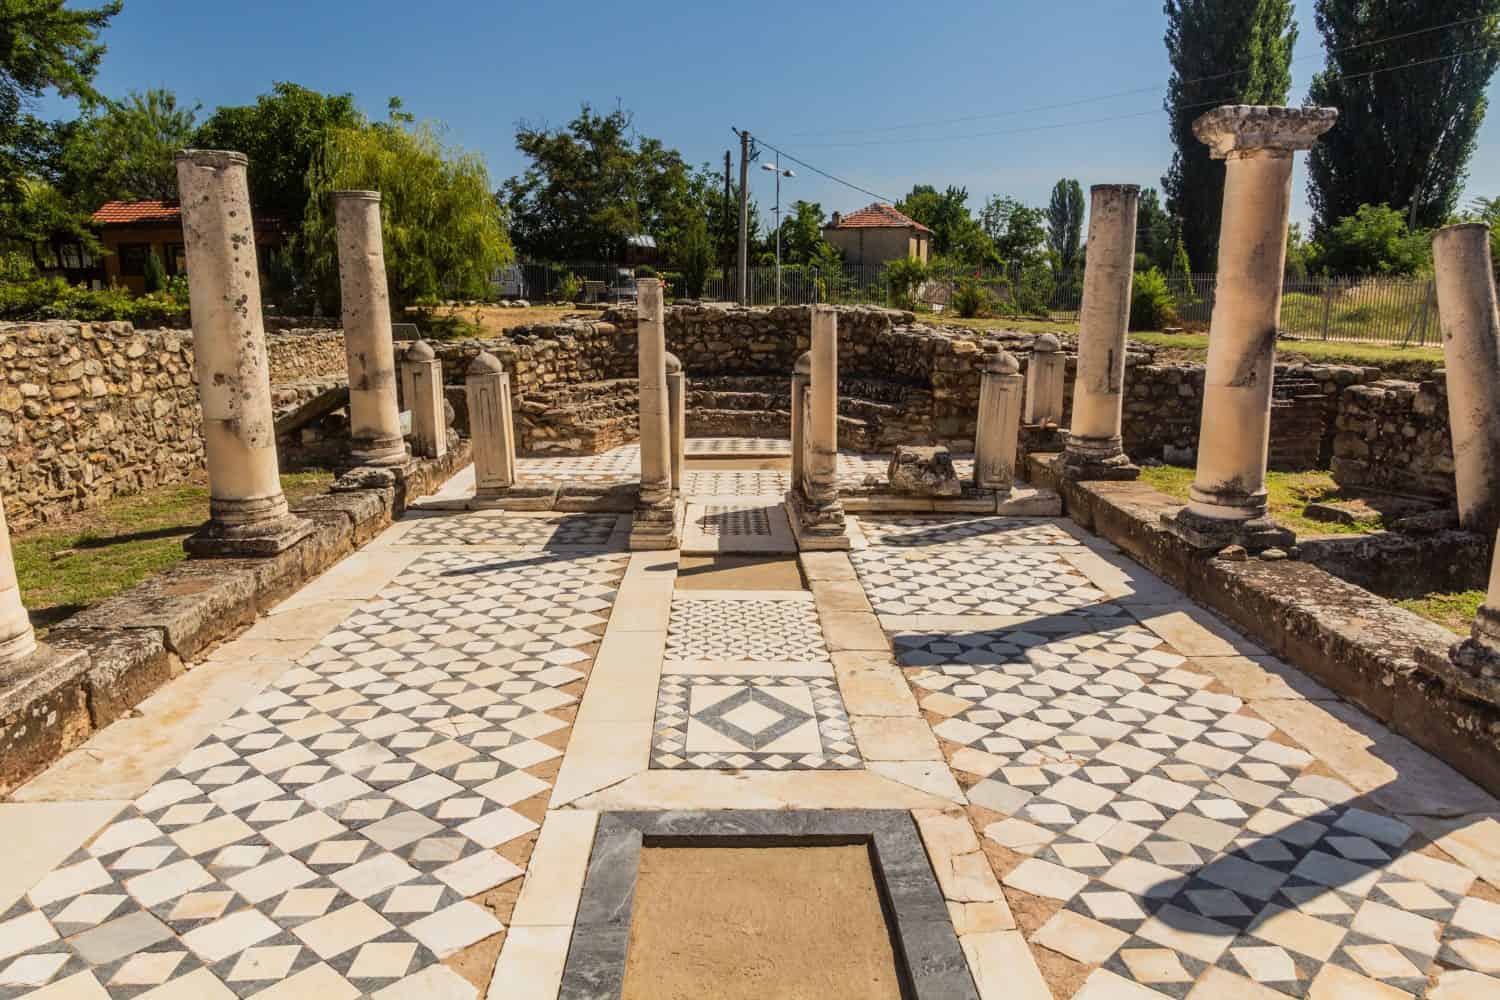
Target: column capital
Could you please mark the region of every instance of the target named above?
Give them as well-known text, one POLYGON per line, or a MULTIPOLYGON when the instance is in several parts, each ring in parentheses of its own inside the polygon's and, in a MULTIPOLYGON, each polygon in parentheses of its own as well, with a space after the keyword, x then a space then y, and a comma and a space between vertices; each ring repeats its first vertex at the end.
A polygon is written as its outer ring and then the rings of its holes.
POLYGON ((228 167, 248 167, 248 158, 246 154, 236 151, 197 149, 185 149, 177 152, 173 160, 178 163, 190 163, 196 166, 207 167, 215 169, 224 169, 228 167))
POLYGON ((332 192, 332 198, 336 201, 342 200, 357 201, 370 201, 378 203, 382 200, 381 192, 368 190, 345 190, 332 192))
POLYGON ((1198 118, 1193 125, 1194 134, 1210 148, 1211 156, 1216 159, 1236 158, 1262 151, 1287 154, 1312 148, 1318 138, 1333 126, 1339 116, 1335 108, 1227 105, 1212 110, 1198 118))

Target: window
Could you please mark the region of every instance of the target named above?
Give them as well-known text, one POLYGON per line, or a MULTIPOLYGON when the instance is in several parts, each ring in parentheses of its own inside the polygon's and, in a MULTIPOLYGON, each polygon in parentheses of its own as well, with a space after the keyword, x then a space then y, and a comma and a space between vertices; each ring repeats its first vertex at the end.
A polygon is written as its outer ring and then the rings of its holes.
POLYGON ((167 244, 165 248, 166 254, 165 267, 169 275, 186 275, 187 269, 184 244, 167 244))
POLYGON ((74 243, 60 245, 59 252, 61 259, 61 266, 65 269, 78 270, 91 267, 93 263, 91 256, 86 252, 80 244, 74 243))
POLYGON ((151 245, 147 243, 123 243, 118 245, 117 250, 119 259, 120 275, 130 277, 141 277, 145 276, 146 261, 151 252, 151 245))

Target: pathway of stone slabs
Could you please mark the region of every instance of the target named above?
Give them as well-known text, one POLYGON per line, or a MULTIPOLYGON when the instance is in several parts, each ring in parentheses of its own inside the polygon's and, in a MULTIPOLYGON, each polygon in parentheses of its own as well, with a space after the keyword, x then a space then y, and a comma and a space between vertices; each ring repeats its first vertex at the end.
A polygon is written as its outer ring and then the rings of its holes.
MULTIPOLYGON (((1500 984, 1500 803, 1231 631, 1114 550, 1062 520, 970 517, 864 517, 855 524, 853 552, 801 555, 807 590, 677 590, 677 553, 627 553, 627 519, 612 515, 477 512, 411 516, 344 561, 0 805, 0 997, 556 998, 564 977, 600 816, 668 810, 862 810, 912 818, 978 995, 985 998, 1497 998, 1500 984)), ((714 495, 774 508, 761 474, 718 469, 714 495)), ((715 532, 756 531, 756 518, 723 517, 715 532)))

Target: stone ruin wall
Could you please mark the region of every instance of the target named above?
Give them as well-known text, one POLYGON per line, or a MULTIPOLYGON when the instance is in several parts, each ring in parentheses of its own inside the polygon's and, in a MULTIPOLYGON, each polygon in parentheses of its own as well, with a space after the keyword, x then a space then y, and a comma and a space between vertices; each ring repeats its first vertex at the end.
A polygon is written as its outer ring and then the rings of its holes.
POLYGON ((1439 376, 1420 382, 1384 380, 1352 387, 1340 397, 1336 420, 1336 435, 1332 459, 1333 474, 1342 485, 1394 493, 1451 498, 1456 496, 1455 467, 1445 378, 1439 376))

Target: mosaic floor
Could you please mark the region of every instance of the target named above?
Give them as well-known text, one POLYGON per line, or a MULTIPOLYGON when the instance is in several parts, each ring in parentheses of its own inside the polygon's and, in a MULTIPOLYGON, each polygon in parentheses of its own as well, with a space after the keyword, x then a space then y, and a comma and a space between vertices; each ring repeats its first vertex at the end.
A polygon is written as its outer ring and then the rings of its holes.
MULTIPOLYGON (((808 591, 679 589, 675 554, 624 552, 629 517, 479 512, 411 515, 141 707, 146 735, 110 727, 0 808, 0 998, 288 998, 556 998, 598 817, 611 810, 907 809, 918 826, 982 1000, 1275 1000, 1468 1000, 1500 996, 1500 804, 1383 729, 1351 730, 1358 713, 1217 623, 1104 544, 1060 519, 860 516, 860 549, 801 559, 808 591), (12 825, 18 809, 97 806, 98 818, 42 831, 12 825), (1430 816, 1392 815, 1380 795, 1397 782, 1443 802, 1430 816), (152 753, 150 732, 181 733, 152 753)), ((712 469, 688 474, 693 529, 704 539, 754 538, 781 508, 743 498, 779 496, 785 473, 712 469)), ((600 481, 632 477, 639 455, 631 447, 594 457, 523 460, 523 474, 600 481)), ((786 442, 706 439, 689 450, 707 457, 772 453, 786 442)), ((841 476, 863 476, 874 460, 841 456, 841 476)))

